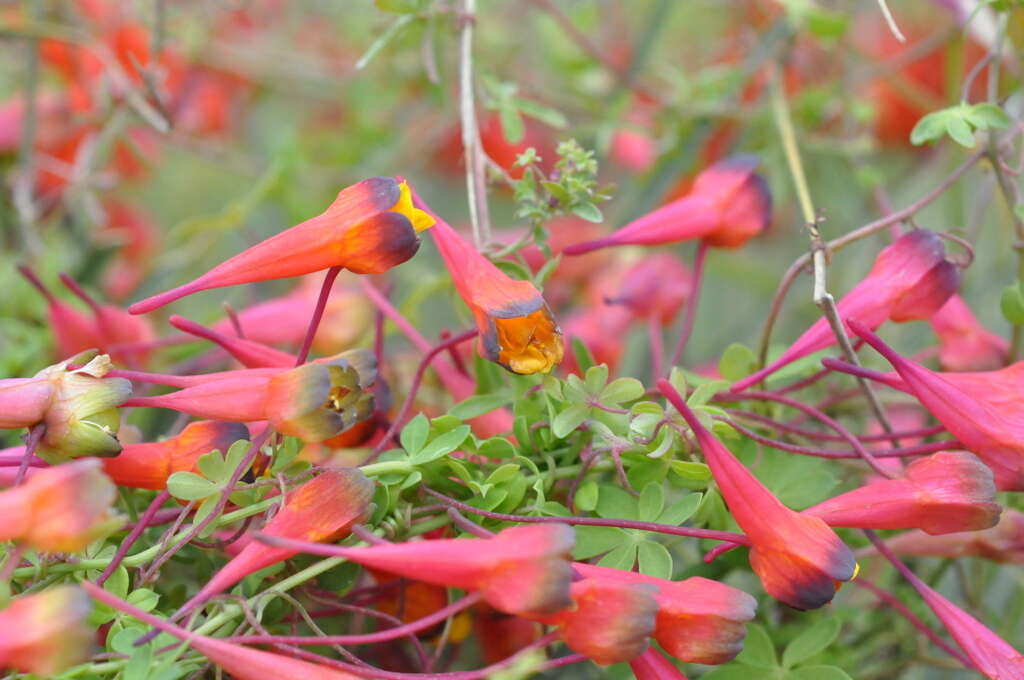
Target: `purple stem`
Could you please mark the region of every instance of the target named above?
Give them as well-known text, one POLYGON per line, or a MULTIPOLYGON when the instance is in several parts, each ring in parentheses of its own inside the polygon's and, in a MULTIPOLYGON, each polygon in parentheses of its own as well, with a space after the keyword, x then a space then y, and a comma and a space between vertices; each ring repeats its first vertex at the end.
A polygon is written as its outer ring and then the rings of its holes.
MULTIPOLYGON (((829 441, 846 441, 842 436, 808 430, 774 420, 765 416, 749 411, 734 409, 726 410, 730 415, 734 415, 759 422, 779 431, 807 438, 829 441)), ((927 427, 897 432, 858 436, 858 440, 862 442, 868 442, 887 441, 894 436, 898 438, 908 438, 932 436, 946 431, 945 427, 941 425, 927 427)))
POLYGON ((315 336, 318 329, 335 280, 343 268, 339 266, 329 268, 324 279, 314 311, 303 343, 297 357, 296 366, 299 366, 306 362, 315 336))
POLYGON ((102 586, 122 562, 129 550, 149 525, 158 510, 172 496, 166 489, 159 492, 127 536, 120 544, 117 551, 111 561, 96 580, 97 584, 102 586))
POLYGON ((700 295, 705 260, 709 245, 706 240, 700 240, 695 256, 690 298, 688 302, 682 329, 671 359, 671 366, 679 365, 693 329, 700 295))
POLYGON ((44 423, 38 423, 30 428, 25 441, 25 449, 14 482, 14 486, 20 486, 24 480, 31 462, 34 460, 34 454, 46 431, 46 427, 44 423))

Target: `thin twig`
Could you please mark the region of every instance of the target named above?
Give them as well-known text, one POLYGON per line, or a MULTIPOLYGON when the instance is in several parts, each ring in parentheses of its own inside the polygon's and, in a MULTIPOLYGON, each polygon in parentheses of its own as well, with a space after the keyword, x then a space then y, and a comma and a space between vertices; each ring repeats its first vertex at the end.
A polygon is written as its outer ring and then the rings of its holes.
POLYGON ((679 365, 690 338, 695 321, 699 301, 705 261, 709 246, 706 240, 701 240, 698 244, 693 266, 691 290, 682 328, 675 348, 671 358, 671 366, 679 365))
POLYGON ((484 173, 485 168, 476 115, 473 76, 472 50, 473 30, 476 20, 476 0, 463 0, 463 12, 460 18, 460 114, 470 217, 475 245, 478 251, 484 251, 491 241, 491 231, 484 173))
POLYGON ((899 42, 906 42, 906 38, 899 29, 891 12, 887 4, 886 0, 877 0, 881 12, 890 30, 899 42))

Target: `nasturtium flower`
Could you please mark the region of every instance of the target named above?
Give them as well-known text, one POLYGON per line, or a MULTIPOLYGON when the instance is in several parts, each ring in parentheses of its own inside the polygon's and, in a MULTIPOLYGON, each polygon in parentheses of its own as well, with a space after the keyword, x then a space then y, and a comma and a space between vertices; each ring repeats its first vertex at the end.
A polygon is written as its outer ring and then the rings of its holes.
POLYGON ((713 246, 727 248, 739 247, 766 229, 771 219, 771 194, 764 179, 755 171, 759 161, 754 155, 737 155, 718 162, 701 172, 689 193, 631 222, 607 237, 571 246, 562 251, 567 255, 577 255, 601 248, 620 245, 656 245, 701 239, 713 246))
POLYGON ((964 300, 958 295, 953 295, 930 319, 931 325, 939 339, 939 362, 946 371, 985 371, 999 369, 1005 364, 1008 353, 1009 344, 1004 338, 989 331, 982 326, 964 300))
POLYGON ((483 356, 514 373, 522 374, 547 373, 562 361, 564 350, 562 334, 540 292, 528 281, 512 279, 493 264, 442 220, 438 220, 431 233, 460 295, 473 314, 479 331, 480 351, 483 356))
POLYGON ((249 431, 243 424, 217 421, 198 421, 189 424, 178 434, 163 441, 126 444, 117 456, 102 459, 105 473, 118 485, 133 488, 161 490, 166 488, 168 477, 176 472, 189 472, 195 469, 199 457, 214 450, 226 451, 235 441, 249 439, 249 431))
POLYGON ((691 296, 692 275, 679 257, 670 253, 660 253, 640 259, 625 272, 620 283, 615 287, 617 293, 603 301, 608 304, 624 305, 638 319, 656 321, 664 327, 670 325, 691 296))
POLYGON ((0 540, 16 541, 40 551, 68 553, 79 552, 92 542, 110 534, 121 526, 122 518, 112 513, 112 507, 117 495, 115 484, 103 473, 101 463, 95 459, 82 459, 38 470, 21 485, 0 492, 0 540))
POLYGON ((1002 508, 995 502, 996 490, 991 470, 972 453, 961 451, 937 453, 911 462, 900 477, 895 479, 880 479, 806 509, 802 513, 821 518, 831 526, 877 529, 920 529, 930 534, 945 534, 986 529, 996 525, 1002 508))
MULTIPOLYGON (((320 474, 289 492, 285 497, 283 506, 261 531, 266 535, 310 541, 332 542, 347 536, 353 524, 363 520, 370 508, 375 485, 356 468, 335 468, 325 468, 320 474)), ((176 621, 215 595, 229 588, 249 574, 292 557, 298 551, 285 548, 272 547, 253 540, 215 574, 173 617, 176 621)))
POLYGON ((886 544, 889 549, 898 554, 951 558, 968 556, 981 558, 1000 563, 1024 565, 1024 513, 1008 508, 1003 510, 1000 521, 993 528, 977 531, 968 531, 939 535, 930 535, 920 530, 908 531, 887 539, 886 544))
POLYGON ((94 633, 87 620, 92 610, 90 600, 81 589, 70 585, 63 585, 15 598, 6 608, 0 611, 0 668, 41 676, 50 677, 88 659, 94 633))
POLYGON ((542 625, 538 622, 505 613, 497 610, 485 603, 480 603, 473 609, 473 630, 485 661, 491 664, 507 658, 540 638, 542 634, 542 625))
POLYGON ((656 649, 651 648, 633 659, 629 663, 636 680, 688 680, 684 675, 656 649))
POLYGON ((144 313, 196 292, 213 288, 298 276, 339 266, 360 274, 382 273, 411 258, 419 248, 418 233, 434 224, 432 217, 412 206, 410 190, 405 180, 389 177, 374 177, 343 189, 325 212, 269 238, 233 257, 191 282, 134 304, 128 310, 134 314, 144 313))
POLYGON ((213 342, 229 353, 234 358, 247 368, 281 368, 294 367, 296 363, 296 356, 261 343, 233 335, 228 335, 211 328, 206 327, 177 315, 172 315, 169 319, 169 323, 177 329, 203 339, 213 342))
POLYGON ((852 552, 820 518, 800 514, 785 506, 720 442, 704 427, 668 380, 658 380, 659 389, 687 422, 698 442, 732 516, 751 540, 750 563, 768 593, 777 599, 797 609, 815 609, 830 602, 841 584, 854 578, 858 569, 852 552))
POLYGON ((80 355, 44 369, 31 378, 0 379, 0 429, 16 429, 25 427, 42 426, 45 430, 35 452, 40 457, 52 463, 85 456, 114 456, 122 449, 116 436, 120 425, 120 415, 117 409, 131 395, 131 384, 125 379, 105 377, 111 368, 108 355, 93 356, 80 355), (79 369, 67 370, 70 364, 86 361, 79 369))
POLYGON ((332 357, 290 369, 277 368, 247 369, 194 376, 151 376, 152 381, 183 388, 167 394, 129 399, 123 406, 157 407, 175 410, 202 418, 235 422, 267 421, 280 433, 298 437, 307 442, 317 442, 329 439, 371 416, 374 410, 372 393, 367 389, 376 378, 376 365, 373 353, 366 350, 352 350, 332 357))
MULTIPOLYGON (((943 240, 934 232, 922 229, 916 229, 903 235, 880 252, 869 274, 845 295, 837 304, 840 318, 858 321, 870 329, 875 329, 887 320, 902 322, 927 319, 942 307, 959 286, 960 272, 958 266, 946 258, 943 240)), ((786 365, 835 344, 836 340, 828 321, 822 316, 773 363, 732 386, 732 391, 739 391, 757 383, 786 365)))
POLYGON ((655 628, 651 635, 667 653, 686 662, 704 664, 721 664, 729 661, 742 651, 746 631, 745 624, 754 619, 756 612, 756 600, 749 594, 731 586, 701 577, 692 577, 678 582, 628 571, 575 562, 574 567, 585 579, 596 578, 648 585, 655 589, 654 596, 658 605, 655 628))

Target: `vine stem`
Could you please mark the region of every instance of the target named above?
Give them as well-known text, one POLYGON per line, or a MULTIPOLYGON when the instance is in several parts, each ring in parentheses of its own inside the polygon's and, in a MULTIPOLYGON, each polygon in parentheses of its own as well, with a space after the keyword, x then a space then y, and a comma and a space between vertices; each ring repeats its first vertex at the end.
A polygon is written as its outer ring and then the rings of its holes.
POLYGON ((681 361, 694 327, 701 289, 705 261, 708 250, 710 246, 705 240, 701 240, 698 244, 693 266, 691 292, 679 338, 671 357, 671 366, 677 366, 681 361))
POLYGON ((31 463, 35 460, 34 454, 46 431, 46 427, 44 423, 37 423, 30 428, 25 440, 25 446, 14 482, 14 486, 20 486, 24 480, 31 463))
POLYGON ((486 184, 484 175, 485 161, 480 139, 475 107, 472 53, 473 31, 476 20, 476 0, 463 0, 463 11, 460 21, 460 113, 469 210, 475 247, 480 251, 484 251, 491 241, 491 228, 486 193, 486 184))
MULTIPOLYGON (((844 327, 833 297, 827 290, 827 251, 818 227, 818 218, 812 201, 778 67, 774 65, 771 72, 771 98, 774 117, 782 142, 789 169, 795 185, 803 217, 811 239, 811 256, 813 264, 813 300, 827 320, 844 356, 853 364, 859 365, 859 361, 844 327)), ((874 415, 885 431, 891 433, 893 429, 877 396, 868 381, 857 376, 858 385, 865 395, 874 415)), ((863 447, 857 450, 865 453, 864 459, 879 474, 890 477, 891 473, 877 463, 863 447)), ((899 447, 899 441, 893 437, 892 442, 895 447, 899 447)), ((859 444, 853 443, 854 449, 858 448, 859 444)))
POLYGON ((300 366, 307 360, 312 346, 313 341, 321 321, 334 283, 342 268, 338 265, 327 270, 316 305, 301 348, 297 356, 295 366, 300 366))
POLYGON ((172 495, 165 489, 160 491, 136 523, 129 535, 121 542, 114 556, 96 581, 97 584, 102 586, 122 562, 131 547, 148 527, 157 511, 172 495))

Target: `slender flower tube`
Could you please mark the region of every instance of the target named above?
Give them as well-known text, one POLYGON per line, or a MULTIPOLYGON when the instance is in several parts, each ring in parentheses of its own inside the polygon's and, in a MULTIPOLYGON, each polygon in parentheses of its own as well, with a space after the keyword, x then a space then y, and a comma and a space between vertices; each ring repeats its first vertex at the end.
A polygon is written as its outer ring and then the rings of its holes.
POLYGON ((882 541, 871 535, 872 542, 894 565, 918 592, 979 672, 992 680, 1024 680, 1024 656, 999 636, 923 582, 905 565, 892 555, 882 541))
POLYGON ((39 676, 50 677, 88 659, 93 636, 93 632, 87 621, 92 609, 89 599, 82 590, 74 586, 61 585, 33 594, 16 597, 8 607, 0 612, 0 669, 10 669, 39 676))
POLYGON ((373 395, 367 389, 375 378, 375 363, 372 353, 364 350, 354 350, 334 357, 287 370, 277 368, 230 371, 199 376, 161 376, 157 374, 144 374, 146 378, 157 382, 162 381, 184 388, 164 395, 134 398, 125 402, 124 406, 158 407, 180 411, 197 417, 236 422, 269 421, 278 432, 298 437, 309 443, 327 440, 373 414, 373 395))
POLYGON ((1009 343, 1003 338, 989 331, 982 326, 960 295, 953 295, 932 317, 930 321, 933 329, 939 338, 939 361, 944 369, 950 371, 983 371, 999 369, 1004 365, 1008 352, 1009 343))
POLYGON ((487 539, 438 539, 352 548, 285 539, 258 534, 257 539, 272 546, 294 549, 307 553, 343 557, 364 566, 429 583, 478 591, 491 606, 502 612, 529 617, 552 615, 570 606, 571 567, 568 558, 574 543, 574 531, 569 527, 558 523, 510 527, 487 539))
POLYGON ((24 278, 44 296, 47 305, 49 326, 53 334, 58 359, 63 359, 73 356, 86 350, 100 348, 103 344, 95 319, 83 312, 55 297, 30 268, 21 265, 17 268, 24 278))
POLYGON ((804 514, 819 517, 831 526, 877 529, 920 529, 929 534, 943 534, 988 529, 998 522, 1001 508, 995 501, 996 491, 991 470, 971 453, 958 451, 937 453, 911 462, 901 478, 878 480, 804 510, 804 514))
POLYGON ((797 609, 814 609, 830 602, 841 582, 853 580, 857 571, 857 565, 850 550, 820 518, 803 515, 786 507, 702 425, 668 380, 658 380, 659 389, 686 420, 698 441, 723 497, 736 521, 751 540, 750 563, 768 593, 777 599, 797 609))
POLYGON ((1002 516, 998 524, 990 529, 933 536, 919 530, 902 533, 886 540, 886 544, 889 549, 898 554, 952 558, 968 556, 981 558, 1000 563, 1024 565, 1024 513, 1009 508, 1003 510, 1002 516))
MULTIPOLYGON (((375 485, 356 468, 328 468, 316 477, 288 493, 281 509, 262 530, 265 535, 320 542, 332 542, 347 536, 353 524, 363 520, 370 507, 375 485)), ((175 615, 172 620, 178 620, 215 595, 229 588, 249 574, 292 557, 298 552, 285 548, 277 548, 253 541, 216 573, 175 615)))
POLYGON ((122 448, 116 436, 120 423, 117 407, 131 395, 131 384, 125 379, 105 377, 111 368, 108 355, 95 356, 78 369, 67 371, 68 364, 83 362, 89 355, 81 355, 44 369, 31 378, 0 379, 0 429, 13 429, 43 425, 45 432, 35 453, 48 462, 55 463, 82 456, 115 456, 122 448))
POLYGON ((678 257, 670 253, 661 253, 646 257, 638 261, 626 271, 616 295, 607 299, 607 303, 624 305, 637 319, 654 319, 663 326, 669 326, 688 300, 692 291, 692 274, 678 257))
POLYGON ((192 335, 215 343, 230 354, 247 368, 284 368, 293 367, 296 362, 296 356, 276 349, 267 345, 243 338, 224 334, 216 330, 201 325, 177 315, 172 315, 169 319, 169 323, 176 328, 192 335))
POLYGON ((771 219, 771 194, 764 179, 755 171, 760 160, 754 155, 736 155, 710 166, 697 177, 691 192, 626 225, 608 237, 571 246, 562 251, 567 255, 579 255, 601 248, 620 245, 656 245, 701 239, 716 247, 737 248, 766 229, 771 219))
POLYGON ((910 390, 927 410, 954 436, 993 470, 997 488, 1005 490, 1024 490, 1024 411, 1019 398, 1019 388, 1005 379, 1021 370, 1014 366, 991 374, 988 381, 984 380, 985 373, 972 374, 964 373, 939 374, 899 355, 863 324, 850 320, 848 326, 889 361, 910 390))
POLYGON ((156 627, 161 631, 187 642, 232 677, 238 680, 279 680, 283 678, 300 678, 304 680, 359 680, 357 676, 325 666, 278 654, 263 651, 197 634, 167 622, 143 611, 94 584, 86 582, 81 585, 92 598, 115 609, 156 627))
MULTIPOLYGON (((943 241, 936 233, 922 229, 917 229, 903 235, 880 252, 869 274, 838 302, 837 308, 841 318, 858 321, 870 329, 878 328, 886 320, 897 322, 926 319, 942 307, 959 286, 960 272, 954 263, 946 259, 943 241)), ((836 341, 828 322, 822 316, 772 364, 733 385, 731 391, 742 391, 796 360, 833 345, 836 341)))
POLYGON ((721 664, 730 661, 742 650, 746 623, 755 618, 757 601, 749 594, 725 584, 700 577, 692 577, 679 582, 647 576, 639 573, 575 562, 574 567, 585 579, 597 578, 649 585, 656 589, 655 597, 658 608, 653 636, 667 653, 683 661, 702 664, 721 664))
POLYGON ((169 476, 177 472, 194 470, 199 457, 214 450, 227 451, 235 441, 249 439, 249 431, 243 424, 215 421, 199 421, 188 424, 178 435, 162 441, 126 445, 116 457, 102 459, 104 471, 118 485, 133 488, 160 490, 165 488, 169 476))
POLYGON ((540 292, 528 281, 514 280, 495 266, 445 222, 435 216, 436 223, 431 232, 435 243, 453 279, 456 289, 474 316, 479 332, 481 355, 514 373, 522 374, 547 373, 561 362, 564 352, 562 334, 540 292))
POLYGON ((571 649, 586 656, 599 665, 606 665, 632 660, 648 648, 647 638, 653 633, 658 605, 654 597, 655 589, 650 585, 597 577, 574 582, 571 587, 572 607, 552 615, 539 618, 542 623, 556 626, 562 639, 571 649))
POLYGON ((192 282, 134 304, 128 310, 135 315, 148 312, 195 292, 215 288, 303 275, 339 266, 360 274, 381 273, 411 258, 419 248, 418 233, 434 224, 432 218, 412 206, 410 188, 400 178, 374 177, 344 189, 324 213, 286 230, 252 247, 219 265, 192 282))
POLYGON ((630 661, 630 667, 637 680, 687 680, 686 676, 681 673, 677 668, 655 649, 649 649, 630 661))
POLYGON ((82 459, 51 467, 39 469, 21 485, 0 492, 0 540, 13 540, 43 552, 75 553, 83 550, 88 544, 117 530, 123 523, 122 517, 112 514, 111 509, 116 497, 116 487, 102 471, 100 461, 93 459, 82 459))

